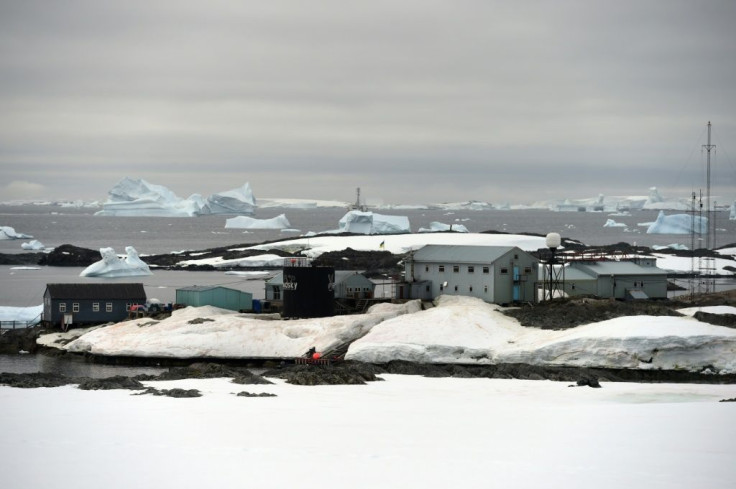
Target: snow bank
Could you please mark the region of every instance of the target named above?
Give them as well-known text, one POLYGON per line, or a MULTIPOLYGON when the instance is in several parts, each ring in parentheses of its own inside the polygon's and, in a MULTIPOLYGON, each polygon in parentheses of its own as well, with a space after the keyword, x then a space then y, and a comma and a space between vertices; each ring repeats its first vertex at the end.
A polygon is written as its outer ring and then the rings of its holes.
POLYGON ((666 216, 663 211, 660 211, 656 220, 648 228, 646 232, 649 234, 690 234, 693 230, 700 234, 705 234, 707 227, 707 218, 698 216, 694 216, 686 214, 677 214, 666 216))
POLYGON ((113 248, 101 248, 100 253, 103 259, 94 263, 83 270, 79 275, 85 277, 106 277, 108 278, 152 275, 148 265, 140 259, 137 252, 131 245, 125 248, 127 254, 125 258, 119 258, 113 248))
POLYGON ((462 233, 468 233, 469 231, 465 225, 459 224, 450 224, 450 225, 435 221, 434 221, 429 224, 429 228, 421 228, 417 231, 420 233, 439 232, 443 232, 450 231, 462 233))
POLYGON ((501 313, 497 306, 487 304, 479 299, 457 296, 440 296, 436 308, 385 322, 373 329, 369 334, 352 344, 347 354, 347 359, 381 364, 393 360, 403 360, 422 363, 455 363, 472 364, 525 363, 534 365, 652 369, 683 369, 695 371, 712 368, 722 373, 736 373, 736 330, 702 323, 691 318, 638 316, 613 319, 562 331, 553 331, 525 328, 501 313))
POLYGON ((206 264, 218 268, 245 267, 253 268, 266 267, 282 267, 284 263, 284 257, 273 254, 263 254, 254 256, 232 259, 224 259, 219 257, 201 260, 186 260, 177 263, 181 266, 193 266, 206 264))
POLYGON ((399 305, 385 304, 371 308, 366 314, 286 321, 260 320, 210 306, 190 307, 175 311, 170 318, 157 322, 147 318, 123 322, 95 330, 68 344, 65 349, 74 352, 85 352, 101 355, 176 358, 216 357, 221 358, 285 358, 301 356, 313 346, 319 351, 325 351, 364 335, 377 324, 394 317, 418 311, 420 307, 419 300, 399 305))
POLYGON ((225 226, 226 229, 287 229, 291 226, 284 213, 270 219, 257 219, 245 216, 239 216, 227 219, 225 226))
POLYGON ((33 238, 33 236, 16 232, 14 228, 9 226, 0 226, 0 240, 23 239, 28 239, 33 238))
POLYGON ((409 220, 407 216, 398 216, 377 214, 372 212, 350 211, 339 220, 339 228, 338 232, 346 232, 360 234, 394 234, 411 232, 409 220))

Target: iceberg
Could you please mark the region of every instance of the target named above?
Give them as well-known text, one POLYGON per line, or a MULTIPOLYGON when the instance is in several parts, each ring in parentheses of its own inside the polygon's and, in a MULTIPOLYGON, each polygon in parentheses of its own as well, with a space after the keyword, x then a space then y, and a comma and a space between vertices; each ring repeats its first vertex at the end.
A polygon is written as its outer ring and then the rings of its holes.
POLYGON ((435 221, 430 223, 429 228, 421 228, 417 231, 420 233, 439 232, 451 231, 453 232, 468 233, 469 231, 465 225, 459 224, 450 224, 450 225, 435 221))
POLYGON ((699 234, 703 234, 706 232, 708 219, 704 217, 696 216, 685 214, 677 214, 666 216, 661 210, 656 220, 650 224, 647 230, 647 234, 689 234, 694 231, 699 234))
POLYGON ((17 233, 13 227, 5 226, 0 226, 0 240, 22 239, 26 239, 33 238, 33 236, 21 233, 17 233))
POLYGON ((339 221, 339 232, 362 234, 390 234, 411 233, 409 220, 407 216, 398 216, 377 214, 369 211, 366 212, 353 210, 346 213, 339 221))
POLYGON ((290 228, 290 224, 284 213, 270 219, 257 219, 245 216, 239 216, 227 219, 225 226, 226 229, 279 229, 284 230, 290 228))
POLYGON ((164 217, 191 217, 200 212, 202 203, 201 196, 195 195, 188 199, 182 199, 166 187, 150 183, 142 179, 135 180, 125 177, 108 192, 109 197, 107 201, 102 204, 103 209, 95 213, 96 216, 141 216, 164 217))
POLYGON ((109 196, 108 200, 102 204, 102 210, 95 213, 96 216, 141 216, 164 217, 191 217, 206 214, 253 214, 256 207, 256 202, 248 182, 240 188, 214 194, 205 199, 199 194, 193 194, 185 200, 181 198, 164 186, 150 183, 142 179, 133 179, 125 177, 108 192, 109 196))
POLYGON ((249 183, 245 183, 242 187, 235 189, 214 194, 208 197, 204 205, 198 213, 205 214, 254 214, 256 207, 256 200, 250 187, 249 183))
POLYGON ((0 321, 5 322, 17 322, 26 323, 26 325, 34 325, 40 322, 43 311, 43 304, 37 306, 23 307, 0 306, 0 321))
POLYGON ((102 260, 92 264, 80 273, 80 276, 89 277, 102 277, 109 278, 152 275, 148 265, 140 259, 136 250, 131 246, 126 246, 127 257, 123 258, 119 258, 112 247, 100 249, 102 260))
POLYGON ((732 204, 730 210, 730 214, 729 219, 732 220, 736 220, 736 199, 732 204))
POLYGON ((21 248, 25 250, 41 250, 45 249, 45 246, 40 241, 36 240, 32 240, 29 242, 25 242, 21 244, 21 248))

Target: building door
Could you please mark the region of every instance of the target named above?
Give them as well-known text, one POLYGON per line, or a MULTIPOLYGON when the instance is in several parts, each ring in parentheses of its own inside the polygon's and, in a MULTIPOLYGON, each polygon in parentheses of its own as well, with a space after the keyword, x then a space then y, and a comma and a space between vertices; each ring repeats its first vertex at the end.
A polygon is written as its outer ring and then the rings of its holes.
POLYGON ((519 267, 514 265, 513 270, 513 293, 512 298, 514 302, 520 301, 520 280, 519 267))

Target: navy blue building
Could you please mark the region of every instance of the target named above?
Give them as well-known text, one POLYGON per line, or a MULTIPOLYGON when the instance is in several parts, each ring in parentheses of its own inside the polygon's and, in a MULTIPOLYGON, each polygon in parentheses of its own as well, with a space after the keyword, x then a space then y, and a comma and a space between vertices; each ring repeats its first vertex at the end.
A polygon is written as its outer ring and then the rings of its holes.
POLYGON ((47 284, 44 297, 43 321, 47 324, 65 329, 72 325, 83 325, 100 324, 108 322, 116 322, 127 319, 131 304, 143 304, 147 301, 143 283, 61 283, 59 284, 47 284))

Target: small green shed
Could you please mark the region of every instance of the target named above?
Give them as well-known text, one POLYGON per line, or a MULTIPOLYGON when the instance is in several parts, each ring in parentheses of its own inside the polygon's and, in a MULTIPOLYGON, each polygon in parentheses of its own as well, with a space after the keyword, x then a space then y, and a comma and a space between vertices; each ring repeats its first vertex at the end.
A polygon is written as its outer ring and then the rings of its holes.
POLYGON ((189 286, 191 287, 180 288, 176 290, 176 303, 196 307, 208 305, 225 309, 237 311, 252 311, 252 294, 235 289, 219 286, 189 286))

